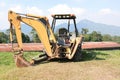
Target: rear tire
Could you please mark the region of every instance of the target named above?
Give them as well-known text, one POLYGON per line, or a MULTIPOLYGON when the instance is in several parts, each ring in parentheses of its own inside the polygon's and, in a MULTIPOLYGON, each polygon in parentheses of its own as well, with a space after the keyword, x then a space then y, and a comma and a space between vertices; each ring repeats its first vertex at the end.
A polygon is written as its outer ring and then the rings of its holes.
POLYGON ((81 49, 81 45, 79 45, 73 58, 73 61, 77 62, 82 60, 82 54, 81 49))

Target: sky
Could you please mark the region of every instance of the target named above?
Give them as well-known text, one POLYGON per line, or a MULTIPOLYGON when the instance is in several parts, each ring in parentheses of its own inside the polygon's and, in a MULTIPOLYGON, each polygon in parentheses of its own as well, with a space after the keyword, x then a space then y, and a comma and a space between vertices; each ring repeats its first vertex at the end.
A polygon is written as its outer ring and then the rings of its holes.
POLYGON ((75 14, 77 18, 77 22, 82 21, 80 20, 87 19, 93 21, 97 23, 101 23, 105 24, 112 25, 120 26, 120 0, 0 0, 0 30, 7 29, 9 28, 8 15, 8 11, 10 10, 14 11, 18 13, 31 14, 43 16, 47 16, 49 18, 50 24, 52 19, 51 16, 53 14, 62 14, 62 13, 66 14, 70 13, 71 14, 75 14))

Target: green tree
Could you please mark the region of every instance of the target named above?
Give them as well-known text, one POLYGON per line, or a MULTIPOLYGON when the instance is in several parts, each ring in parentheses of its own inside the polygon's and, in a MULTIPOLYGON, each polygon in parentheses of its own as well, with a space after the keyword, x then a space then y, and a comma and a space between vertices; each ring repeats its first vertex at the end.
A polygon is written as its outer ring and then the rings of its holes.
POLYGON ((86 28, 82 28, 81 34, 82 32, 82 34, 86 34, 90 31, 86 28))
POLYGON ((108 34, 107 34, 103 35, 103 36, 102 40, 105 41, 112 41, 112 36, 108 34))
POLYGON ((32 29, 30 33, 31 33, 31 36, 32 42, 37 43, 41 42, 39 38, 37 33, 36 33, 35 29, 32 29))
POLYGON ((7 43, 8 41, 8 37, 4 32, 0 32, 0 43, 7 43))
POLYGON ((120 36, 113 36, 112 38, 112 42, 113 41, 120 43, 120 36))
POLYGON ((90 40, 93 41, 97 42, 98 41, 102 41, 102 36, 100 32, 93 31, 90 35, 90 40))
POLYGON ((84 34, 84 41, 90 41, 91 39, 90 34, 84 34))
POLYGON ((30 40, 29 36, 23 33, 22 34, 22 42, 25 43, 29 43, 30 41, 30 40))
POLYGON ((84 41, 90 41, 90 35, 88 34, 89 30, 86 28, 82 28, 81 34, 84 36, 84 41))
MULTIPOLYGON (((25 43, 29 43, 30 41, 30 40, 29 36, 23 33, 22 34, 22 42, 25 43)), ((15 32, 15 28, 13 31, 13 42, 16 43, 17 41, 15 32)), ((10 29, 7 29, 6 32, 7 37, 8 35, 8 40, 10 36, 10 29)))
MULTIPOLYGON (((16 43, 17 41, 15 31, 15 29, 13 29, 13 36, 12 34, 13 38, 13 43, 16 43)), ((5 33, 8 37, 8 42, 10 42, 10 29, 7 29, 5 33)))

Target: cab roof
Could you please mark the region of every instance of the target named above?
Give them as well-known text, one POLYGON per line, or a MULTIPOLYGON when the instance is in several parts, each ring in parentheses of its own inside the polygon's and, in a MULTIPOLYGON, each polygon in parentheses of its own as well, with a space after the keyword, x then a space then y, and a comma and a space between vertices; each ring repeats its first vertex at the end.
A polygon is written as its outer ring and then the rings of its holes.
POLYGON ((73 14, 55 14, 51 16, 55 19, 75 19, 77 17, 73 14))

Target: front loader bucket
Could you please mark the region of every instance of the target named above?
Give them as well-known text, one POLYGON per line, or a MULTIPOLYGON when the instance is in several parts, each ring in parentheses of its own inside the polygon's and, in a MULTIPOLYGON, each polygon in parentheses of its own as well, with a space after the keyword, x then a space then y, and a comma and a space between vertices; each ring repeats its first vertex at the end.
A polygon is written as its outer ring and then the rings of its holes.
POLYGON ((15 62, 17 67, 27 67, 33 65, 29 63, 23 56, 23 54, 15 54, 14 57, 15 62))

